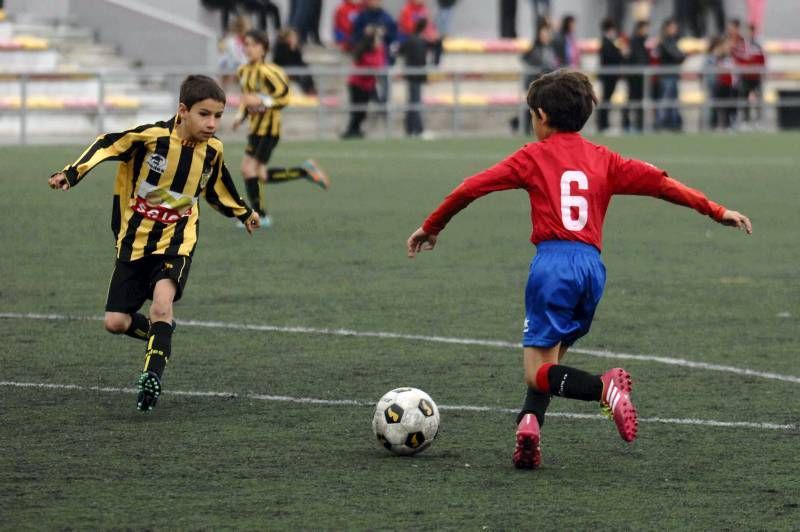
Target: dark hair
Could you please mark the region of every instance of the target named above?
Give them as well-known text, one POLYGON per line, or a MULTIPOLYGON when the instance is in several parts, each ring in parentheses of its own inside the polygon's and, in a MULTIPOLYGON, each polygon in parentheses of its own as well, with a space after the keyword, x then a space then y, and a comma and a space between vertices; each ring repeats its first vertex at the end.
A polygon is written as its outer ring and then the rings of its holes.
POLYGON ((739 28, 741 27, 741 23, 740 19, 736 18, 731 18, 728 22, 729 22, 729 24, 737 28, 739 28))
POLYGON ((414 33, 416 34, 420 34, 424 31, 428 24, 428 20, 424 17, 417 20, 414 27, 414 33))
POLYGON ((575 22, 576 18, 572 15, 565 15, 562 19, 560 28, 560 32, 565 35, 568 33, 570 25, 575 22))
POLYGON ((640 20, 635 23, 634 33, 637 34, 644 28, 650 26, 650 22, 646 20, 640 20))
POLYGON ((224 91, 214 79, 204 75, 190 75, 181 83, 179 101, 190 110, 194 104, 209 98, 218 102, 226 103, 226 96, 224 91))
POLYGON ((601 25, 601 29, 603 33, 613 29, 616 30, 617 26, 614 20, 610 18, 606 18, 602 20, 601 25))
POLYGON ((558 131, 571 132, 580 131, 587 121, 598 101, 589 78, 581 72, 565 69, 561 69, 544 75, 531 83, 527 95, 527 103, 531 111, 541 118, 538 109, 542 109, 548 116, 549 126, 558 131))
POLYGON ((269 38, 266 32, 259 30, 254 29, 249 31, 245 34, 245 38, 249 37, 257 43, 262 45, 265 55, 269 50, 269 38))

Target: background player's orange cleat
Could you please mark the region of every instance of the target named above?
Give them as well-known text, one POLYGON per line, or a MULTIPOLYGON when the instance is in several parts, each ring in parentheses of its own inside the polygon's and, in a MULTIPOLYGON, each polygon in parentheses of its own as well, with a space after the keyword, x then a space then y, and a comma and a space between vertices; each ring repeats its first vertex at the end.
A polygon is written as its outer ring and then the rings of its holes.
POLYGON ((603 409, 616 423, 620 435, 626 442, 631 442, 637 437, 638 423, 638 414, 630 396, 632 389, 632 380, 630 374, 622 368, 613 368, 602 375, 603 389, 600 402, 603 409))
POLYGON ((309 159, 304 161, 301 166, 308 172, 311 177, 313 182, 325 190, 329 189, 330 185, 330 179, 324 170, 319 165, 314 159, 309 159))
POLYGON ((516 446, 513 455, 513 462, 516 468, 521 469, 534 469, 539 467, 541 462, 540 441, 540 429, 537 418, 531 413, 524 415, 518 426, 516 434, 516 446))

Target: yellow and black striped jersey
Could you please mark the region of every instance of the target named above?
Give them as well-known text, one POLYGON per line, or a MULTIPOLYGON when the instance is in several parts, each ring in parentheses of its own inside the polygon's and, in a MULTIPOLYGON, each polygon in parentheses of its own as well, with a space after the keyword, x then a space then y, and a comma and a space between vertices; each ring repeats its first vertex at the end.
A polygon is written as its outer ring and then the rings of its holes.
POLYGON ((198 198, 202 195, 211 206, 226 216, 244 220, 253 212, 239 196, 223 158, 223 143, 214 136, 206 142, 194 143, 181 140, 176 133, 174 117, 169 121, 143 125, 127 131, 102 135, 73 163, 63 170, 70 187, 75 186, 90 170, 103 161, 121 161, 116 176, 112 217, 112 230, 116 237, 117 258, 124 261, 131 261, 150 255, 167 255, 192 256, 196 245, 199 211, 198 198))
POLYGON ((248 111, 244 106, 240 106, 240 119, 247 113, 249 120, 249 132, 254 135, 279 137, 281 126, 281 109, 287 106, 289 102, 289 84, 287 75, 281 67, 271 63, 258 62, 253 64, 245 64, 239 67, 237 74, 243 94, 256 94, 262 97, 269 97, 272 101, 272 105, 268 107, 262 112, 256 112, 248 111))

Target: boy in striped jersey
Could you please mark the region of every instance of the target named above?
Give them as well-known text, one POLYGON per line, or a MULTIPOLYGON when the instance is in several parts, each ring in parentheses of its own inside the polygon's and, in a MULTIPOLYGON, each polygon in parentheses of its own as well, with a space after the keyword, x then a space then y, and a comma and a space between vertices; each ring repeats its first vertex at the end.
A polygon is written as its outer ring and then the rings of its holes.
POLYGON ((287 168, 277 167, 266 168, 271 156, 280 139, 281 123, 281 110, 289 104, 289 85, 286 73, 277 65, 265 62, 265 56, 269 49, 269 41, 265 31, 251 30, 245 35, 245 51, 249 62, 239 67, 237 74, 242 92, 240 113, 233 125, 235 131, 244 120, 249 120, 249 130, 248 141, 241 167, 249 202, 260 216, 265 227, 271 226, 271 218, 267 213, 261 194, 261 183, 279 183, 301 179, 305 179, 327 190, 330 184, 330 180, 324 171, 311 159, 304 161, 300 166, 287 168))
POLYGON ((50 177, 50 188, 66 191, 78 184, 93 167, 106 160, 120 161, 115 183, 112 226, 116 239, 116 263, 108 291, 104 324, 109 332, 147 341, 144 369, 138 381, 137 409, 147 412, 154 407, 161 392, 161 377, 171 353, 171 340, 174 329, 173 303, 180 299, 186 284, 198 234, 199 197, 203 196, 211 206, 225 216, 238 218, 250 233, 260 226, 259 215, 247 206, 239 196, 223 159, 223 144, 214 135, 221 120, 226 100, 224 92, 214 80, 205 76, 188 76, 181 86, 178 114, 169 121, 143 125, 127 131, 100 136, 74 163, 50 177), (148 317, 138 312, 147 299, 152 299, 148 317))

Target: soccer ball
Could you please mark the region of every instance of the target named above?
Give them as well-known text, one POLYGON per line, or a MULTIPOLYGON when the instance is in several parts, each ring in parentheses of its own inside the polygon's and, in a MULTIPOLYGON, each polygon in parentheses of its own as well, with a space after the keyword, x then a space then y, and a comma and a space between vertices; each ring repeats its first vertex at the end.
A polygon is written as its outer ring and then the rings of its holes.
POLYGON ((437 435, 440 418, 438 407, 428 394, 421 390, 414 388, 398 388, 388 392, 378 401, 373 418, 373 430, 379 445, 397 455, 413 455, 429 447, 437 435))

